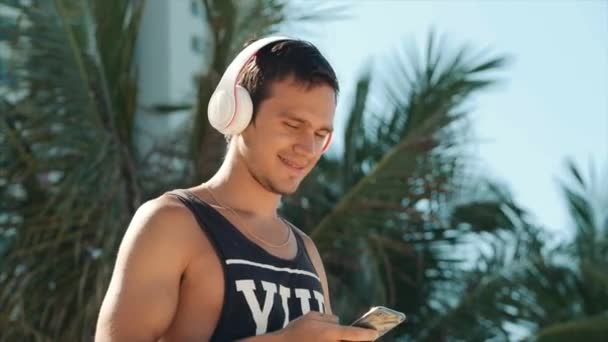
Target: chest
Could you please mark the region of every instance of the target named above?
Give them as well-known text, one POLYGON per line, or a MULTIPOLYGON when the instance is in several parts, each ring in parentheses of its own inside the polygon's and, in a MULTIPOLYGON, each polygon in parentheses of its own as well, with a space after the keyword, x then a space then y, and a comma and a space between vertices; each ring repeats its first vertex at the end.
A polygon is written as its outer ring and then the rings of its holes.
POLYGON ((215 266, 209 265, 208 260, 199 260, 191 264, 181 286, 180 303, 178 318, 182 317, 185 323, 190 325, 189 329, 197 329, 201 322, 190 318, 202 316, 201 308, 210 308, 205 310, 206 319, 210 320, 214 333, 214 340, 231 340, 246 336, 258 335, 278 330, 284 327, 291 321, 310 311, 325 312, 325 300, 320 282, 315 272, 307 264, 279 265, 268 263, 268 259, 263 258, 259 259, 232 258, 217 262, 215 266), (213 317, 208 316, 212 313, 213 317))

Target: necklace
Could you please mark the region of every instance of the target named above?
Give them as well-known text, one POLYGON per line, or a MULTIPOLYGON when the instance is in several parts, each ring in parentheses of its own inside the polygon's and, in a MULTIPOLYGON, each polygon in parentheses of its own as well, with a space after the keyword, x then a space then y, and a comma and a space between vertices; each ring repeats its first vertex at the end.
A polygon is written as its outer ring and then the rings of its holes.
POLYGON ((209 187, 204 188, 209 192, 214 201, 222 208, 230 210, 237 219, 243 224, 247 231, 252 237, 260 242, 265 245, 272 248, 278 248, 286 246, 289 242, 292 234, 292 230, 287 223, 283 218, 279 216, 280 218, 286 226, 288 233, 287 237, 284 241, 279 244, 274 244, 270 243, 256 235, 253 231, 249 229, 245 222, 237 212, 232 208, 228 206, 222 204, 217 198, 213 192, 209 187))

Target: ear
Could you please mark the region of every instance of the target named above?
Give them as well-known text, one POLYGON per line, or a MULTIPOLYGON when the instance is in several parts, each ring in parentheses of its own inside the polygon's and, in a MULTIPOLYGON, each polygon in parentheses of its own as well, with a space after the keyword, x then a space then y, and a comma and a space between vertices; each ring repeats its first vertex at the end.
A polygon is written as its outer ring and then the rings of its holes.
POLYGON ((322 152, 322 154, 326 152, 327 148, 328 149, 332 139, 333 133, 334 132, 330 132, 327 137, 325 142, 322 148, 321 154, 322 152))

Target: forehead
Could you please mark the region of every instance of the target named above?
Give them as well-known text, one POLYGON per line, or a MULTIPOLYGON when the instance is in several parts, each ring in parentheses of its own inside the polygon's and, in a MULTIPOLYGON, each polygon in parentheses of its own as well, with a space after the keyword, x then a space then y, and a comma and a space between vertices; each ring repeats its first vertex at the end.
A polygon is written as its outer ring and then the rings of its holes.
POLYGON ((335 92, 331 86, 324 83, 308 86, 305 84, 297 82, 293 78, 289 77, 283 80, 278 80, 273 82, 270 87, 268 96, 261 105, 266 107, 277 115, 283 115, 287 113, 312 122, 326 125, 332 123, 336 107, 336 96, 335 92))

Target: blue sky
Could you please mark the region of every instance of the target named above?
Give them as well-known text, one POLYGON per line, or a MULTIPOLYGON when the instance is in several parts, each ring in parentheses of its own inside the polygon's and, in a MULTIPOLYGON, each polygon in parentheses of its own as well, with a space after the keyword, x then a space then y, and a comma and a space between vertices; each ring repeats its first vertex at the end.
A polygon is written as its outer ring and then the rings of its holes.
MULTIPOLYGON (((608 1, 522 0, 494 1, 363 1, 341 2, 350 6, 349 19, 324 24, 300 36, 315 43, 336 69, 343 90, 338 106, 336 127, 339 135, 356 76, 370 57, 380 60, 413 39, 421 47, 431 27, 448 37, 454 45, 469 43, 478 48, 491 47, 494 52, 507 54, 513 57, 513 63, 501 77, 505 80, 500 86, 478 96, 472 118, 476 137, 479 141, 477 152, 481 168, 508 185, 518 201, 532 212, 541 223, 562 236, 568 224, 566 212, 556 180, 565 178, 564 160, 570 156, 587 169, 590 160, 608 166, 608 1)), ((338 142, 332 149, 339 152, 342 148, 338 142)))

